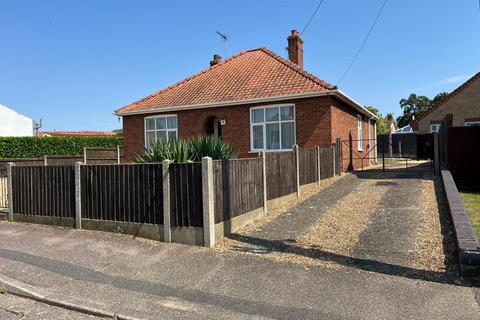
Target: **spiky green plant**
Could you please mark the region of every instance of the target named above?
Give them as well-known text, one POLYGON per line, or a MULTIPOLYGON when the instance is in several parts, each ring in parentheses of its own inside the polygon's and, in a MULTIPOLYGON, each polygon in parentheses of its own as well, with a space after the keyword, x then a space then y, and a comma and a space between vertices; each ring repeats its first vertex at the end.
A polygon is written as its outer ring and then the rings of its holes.
POLYGON ((237 157, 237 152, 230 144, 216 139, 212 136, 203 135, 193 139, 185 140, 181 139, 177 140, 172 140, 168 142, 163 139, 160 139, 151 144, 145 151, 143 155, 136 158, 137 162, 144 163, 160 162, 164 160, 170 160, 177 163, 200 162, 202 157, 208 156, 215 160, 222 159, 231 159, 237 157))
POLYGON ((216 140, 213 136, 209 135, 203 135, 191 140, 191 145, 193 156, 194 161, 201 161, 202 157, 208 156, 215 160, 231 159, 236 158, 238 154, 234 147, 228 143, 221 140, 216 140))

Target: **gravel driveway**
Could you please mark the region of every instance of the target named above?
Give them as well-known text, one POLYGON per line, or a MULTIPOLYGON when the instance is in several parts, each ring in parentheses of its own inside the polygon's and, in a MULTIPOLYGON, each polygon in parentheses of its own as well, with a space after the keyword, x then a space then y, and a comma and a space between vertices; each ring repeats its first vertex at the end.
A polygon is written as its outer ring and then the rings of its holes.
POLYGON ((451 226, 440 195, 440 182, 428 171, 378 172, 368 171, 347 175, 307 199, 301 201, 270 221, 256 223, 238 232, 218 245, 218 250, 263 256, 271 259, 311 265, 318 265, 334 269, 350 267, 391 274, 407 273, 418 274, 418 278, 453 278, 456 272, 451 226))

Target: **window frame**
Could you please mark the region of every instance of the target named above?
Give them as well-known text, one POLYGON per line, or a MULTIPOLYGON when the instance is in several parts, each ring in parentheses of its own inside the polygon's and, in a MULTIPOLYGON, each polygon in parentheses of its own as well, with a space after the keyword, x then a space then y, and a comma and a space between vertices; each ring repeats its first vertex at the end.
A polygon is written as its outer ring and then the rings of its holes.
POLYGON ((363 121, 362 116, 361 114, 357 114, 357 151, 363 151, 363 121))
POLYGON ((144 117, 144 144, 145 148, 148 148, 147 143, 147 133, 154 132, 155 132, 155 142, 157 139, 157 132, 161 131, 165 131, 166 133, 166 141, 168 142, 170 138, 169 137, 168 133, 174 131, 175 131, 175 135, 177 140, 178 140, 178 118, 177 114, 161 114, 163 115, 159 115, 144 117), (156 126, 156 119, 158 119, 159 118, 165 118, 166 123, 165 127, 167 127, 164 129, 157 129, 156 126), (168 118, 172 118, 173 117, 177 118, 176 119, 176 128, 174 129, 169 129, 168 126, 168 118), (147 121, 150 119, 155 119, 155 129, 147 129, 147 121))
POLYGON ((440 129, 441 123, 431 123, 430 126, 430 133, 438 133, 440 129), (438 128, 434 131, 432 128, 432 126, 436 126, 438 128))
POLYGON ((480 124, 480 120, 468 120, 470 121, 465 120, 464 123, 464 127, 479 126, 480 124))
POLYGON ((253 107, 249 108, 250 137, 250 152, 263 152, 261 151, 270 152, 289 152, 293 150, 293 147, 296 143, 296 109, 295 104, 275 104, 273 105, 265 105, 253 107), (266 124, 270 124, 273 123, 279 123, 279 143, 280 149, 266 149, 266 124), (282 143, 282 123, 293 123, 293 142, 292 148, 286 149, 281 149, 282 143), (263 149, 254 148, 254 143, 253 126, 259 126, 261 125, 263 129, 263 149), (267 122, 265 116, 265 109, 269 108, 278 108, 279 112, 279 117, 278 121, 271 121, 267 122), (293 120, 281 120, 281 107, 293 107, 293 120), (264 117, 263 121, 255 123, 253 121, 253 110, 263 109, 264 117))

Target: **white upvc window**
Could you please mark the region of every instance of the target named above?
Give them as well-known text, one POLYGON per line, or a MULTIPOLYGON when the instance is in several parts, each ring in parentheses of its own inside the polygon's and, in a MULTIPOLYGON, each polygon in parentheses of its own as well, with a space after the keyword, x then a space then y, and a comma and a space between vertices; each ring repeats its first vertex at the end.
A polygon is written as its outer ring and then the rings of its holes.
POLYGON ((295 108, 293 104, 288 104, 286 105, 281 105, 254 107, 250 109, 250 125, 251 147, 251 151, 283 151, 292 150, 293 146, 295 143, 295 108))
POLYGON ((357 115, 357 147, 358 151, 363 151, 363 124, 362 117, 361 115, 357 115))
POLYGON ((431 124, 430 127, 430 132, 432 133, 437 132, 438 134, 441 124, 439 123, 434 123, 436 124, 431 124))
POLYGON ((159 116, 153 116, 145 118, 145 147, 149 147, 153 142, 159 139, 164 139, 167 141, 178 138, 178 132, 177 115, 161 115, 159 116))
POLYGON ((480 121, 465 121, 464 125, 465 127, 474 126, 480 126, 480 121))

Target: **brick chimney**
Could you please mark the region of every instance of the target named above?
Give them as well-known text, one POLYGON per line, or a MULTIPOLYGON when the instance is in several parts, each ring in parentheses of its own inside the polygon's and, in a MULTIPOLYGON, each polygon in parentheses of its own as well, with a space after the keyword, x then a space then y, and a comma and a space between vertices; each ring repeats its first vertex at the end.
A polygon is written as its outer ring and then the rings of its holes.
POLYGON ((216 65, 217 64, 221 62, 222 61, 222 57, 219 55, 215 54, 213 57, 213 59, 214 60, 210 61, 210 66, 216 65))
POLYGON ((295 29, 291 31, 291 35, 287 38, 288 42, 288 50, 289 60, 294 63, 298 65, 302 70, 303 68, 303 41, 299 36, 299 32, 295 29))

